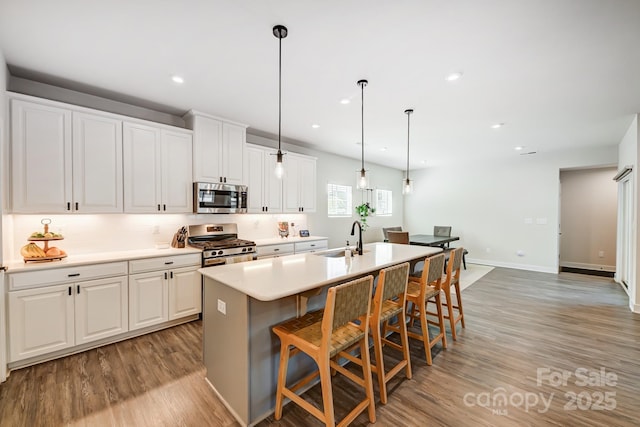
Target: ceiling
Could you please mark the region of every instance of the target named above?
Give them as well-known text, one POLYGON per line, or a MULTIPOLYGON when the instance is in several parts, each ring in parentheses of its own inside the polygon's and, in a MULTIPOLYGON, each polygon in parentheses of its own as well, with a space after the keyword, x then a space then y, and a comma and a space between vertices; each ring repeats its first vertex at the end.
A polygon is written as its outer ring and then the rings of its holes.
POLYGON ((365 160, 400 169, 407 167, 407 107, 416 110, 411 117, 411 169, 492 158, 581 147, 616 145, 624 135, 633 114, 640 111, 640 1, 634 0, 451 0, 401 0, 392 2, 284 0, 192 0, 181 2, 162 0, 120 0, 102 1, 70 0, 0 0, 0 47, 13 75, 37 75, 43 81, 121 100, 136 99, 139 105, 163 106, 164 111, 180 115, 191 108, 244 123, 257 132, 278 134, 278 39, 271 34, 274 24, 287 25, 290 35, 282 41, 282 136, 324 150, 360 159, 361 109, 359 79, 370 80, 364 91, 365 160), (452 72, 464 73, 456 82, 446 82, 445 77, 452 72), (170 79, 175 74, 186 80, 181 86, 170 79), (352 103, 345 105, 339 102, 347 97, 352 103), (504 122, 500 129, 490 127, 504 122))

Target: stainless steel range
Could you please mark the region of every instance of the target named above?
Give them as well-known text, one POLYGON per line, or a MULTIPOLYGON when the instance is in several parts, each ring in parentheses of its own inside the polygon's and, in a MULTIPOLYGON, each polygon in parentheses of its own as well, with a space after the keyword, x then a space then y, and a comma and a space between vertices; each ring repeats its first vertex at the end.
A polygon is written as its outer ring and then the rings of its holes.
POLYGON ((192 225, 188 227, 188 233, 187 244, 193 247, 202 249, 202 267, 249 261, 255 259, 256 253, 256 247, 255 242, 237 238, 237 225, 232 223, 227 224, 212 224, 192 225))

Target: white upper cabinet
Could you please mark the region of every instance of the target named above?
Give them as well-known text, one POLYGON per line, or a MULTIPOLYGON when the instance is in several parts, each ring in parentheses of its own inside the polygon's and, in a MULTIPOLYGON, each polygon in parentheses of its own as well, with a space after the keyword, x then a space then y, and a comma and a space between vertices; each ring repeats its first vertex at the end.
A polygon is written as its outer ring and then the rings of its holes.
POLYGON ((283 197, 284 203, 283 212, 292 212, 307 213, 316 211, 316 158, 290 153, 285 156, 284 168, 285 169, 283 197))
POLYGON ((241 124, 233 123, 201 113, 191 111, 185 117, 186 125, 194 130, 193 168, 193 181, 200 182, 223 183, 240 185, 245 183, 243 178, 244 156, 246 137, 246 126, 241 124))
POLYGON ((130 213, 156 213, 160 212, 183 213, 192 213, 192 183, 191 179, 192 139, 190 132, 170 131, 156 127, 132 122, 125 122, 123 126, 124 168, 124 211, 130 213))
POLYGON ((123 212, 123 182, 122 159, 122 121, 107 117, 77 112, 73 112, 73 211, 88 213, 114 213, 123 212))
POLYGON ((248 187, 248 200, 247 207, 249 213, 278 213, 282 212, 282 181, 276 177, 274 172, 276 159, 274 150, 263 147, 247 144, 245 156, 246 162, 245 169, 246 173, 245 182, 248 187))
POLYGON ((53 106, 13 99, 11 103, 11 127, 12 177, 11 181, 12 197, 12 211, 20 213, 60 213, 70 211, 72 207, 72 154, 71 111, 53 106))

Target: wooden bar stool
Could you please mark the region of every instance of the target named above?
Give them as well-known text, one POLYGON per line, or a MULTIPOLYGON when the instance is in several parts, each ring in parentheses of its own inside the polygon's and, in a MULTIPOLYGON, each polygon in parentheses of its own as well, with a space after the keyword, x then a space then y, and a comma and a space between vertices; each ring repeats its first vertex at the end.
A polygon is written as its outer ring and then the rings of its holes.
POLYGON ((449 320, 452 338, 457 341, 456 324, 460 321, 462 328, 465 328, 465 324, 462 304, 460 284, 461 263, 463 256, 464 248, 460 247, 451 250, 447 267, 446 275, 443 281, 442 286, 445 296, 446 301, 447 313, 444 317, 449 320), (453 302, 451 288, 455 288, 456 300, 455 305, 453 302), (454 309, 458 312, 456 316, 454 309))
POLYGON ((386 383, 404 368, 407 379, 412 378, 408 340, 404 311, 406 300, 406 293, 409 269, 409 262, 381 270, 374 298, 370 322, 370 328, 373 339, 375 359, 375 363, 371 367, 372 371, 377 374, 381 403, 387 404, 387 394, 386 383), (387 372, 385 372, 383 350, 384 344, 402 352, 403 358, 387 372), (400 338, 400 345, 388 339, 387 331, 399 332, 400 338), (398 316, 398 323, 390 327, 388 322, 398 316))
POLYGON ((280 338, 281 346, 279 369, 276 397, 275 419, 279 420, 282 416, 283 397, 286 397, 329 426, 336 426, 335 419, 331 379, 332 373, 338 372, 364 388, 366 396, 337 426, 346 426, 367 408, 370 423, 375 423, 375 406, 373 392, 368 340, 373 277, 369 275, 328 289, 325 308, 285 322, 273 327, 273 332, 280 338), (289 358, 299 352, 303 352, 312 358, 318 366, 317 370, 289 387, 286 386, 287 371, 289 358), (323 410, 319 409, 296 394, 297 390, 306 385, 319 375, 322 392, 323 410), (362 367, 362 378, 336 363, 340 357, 356 363, 362 367), (360 354, 355 356, 345 351, 359 343, 360 354), (359 323, 353 323, 357 319, 359 323))
POLYGON ((432 365, 432 358, 431 349, 441 340, 443 348, 447 348, 444 318, 441 298, 442 282, 442 274, 445 258, 444 254, 439 254, 425 259, 421 277, 416 277, 410 276, 407 289, 407 313, 409 317, 409 324, 413 327, 416 320, 420 322, 420 333, 416 333, 410 330, 408 332, 409 337, 422 341, 424 345, 426 360, 427 365, 432 365), (439 329, 438 334, 431 339, 430 336, 428 325, 436 325, 439 329), (426 309, 429 302, 435 302, 436 312, 431 312, 426 309), (435 317, 437 321, 431 320, 427 316, 435 317))

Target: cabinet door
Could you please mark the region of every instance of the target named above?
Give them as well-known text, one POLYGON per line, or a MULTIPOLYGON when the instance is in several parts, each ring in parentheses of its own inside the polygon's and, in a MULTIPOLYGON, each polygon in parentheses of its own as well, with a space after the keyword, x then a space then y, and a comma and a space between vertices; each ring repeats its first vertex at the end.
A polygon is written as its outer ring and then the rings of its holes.
POLYGON ((300 212, 300 208, 302 205, 299 199, 300 187, 299 171, 300 167, 300 158, 292 154, 287 154, 285 157, 285 161, 284 165, 285 169, 285 175, 283 179, 283 212, 295 213, 300 212))
POLYGON ((9 362, 17 361, 74 346, 74 300, 72 295, 72 285, 59 285, 21 291, 9 292, 9 362))
POLYGON ((153 325, 164 322, 168 320, 168 271, 144 273, 129 276, 129 329, 133 330, 153 325))
POLYGON ((188 267, 186 268, 170 270, 169 291, 169 320, 173 320, 179 318, 200 313, 202 310, 202 281, 200 273, 197 271, 199 267, 188 267))
POLYGON ((162 211, 174 213, 193 213, 193 207, 192 200, 193 195, 192 170, 192 135, 188 133, 182 133, 162 130, 162 211))
POLYGON ((299 170, 298 168, 300 186, 299 191, 299 199, 304 213, 316 212, 316 206, 317 202, 316 195, 317 184, 316 173, 316 160, 312 158, 299 158, 299 170))
POLYGON ((264 157, 265 162, 264 175, 264 202, 267 209, 267 213, 280 213, 283 209, 283 180, 276 177, 275 172, 276 160, 275 151, 270 150, 265 152, 264 157))
POLYGON ((194 131, 193 168, 193 181, 198 182, 208 182, 217 183, 221 181, 223 174, 220 164, 221 164, 220 154, 222 151, 222 122, 218 120, 207 117, 195 116, 193 125, 194 131))
POLYGON ((12 166, 11 186, 12 192, 12 212, 27 213, 62 213, 71 208, 72 194, 72 156, 71 111, 59 108, 18 100, 11 100, 12 132, 11 136, 12 166))
POLYGON ((73 112, 73 203, 72 210, 90 213, 112 213, 123 212, 122 131, 122 121, 91 114, 73 112))
POLYGON ((248 213, 262 213, 265 206, 263 197, 264 191, 264 178, 265 174, 264 170, 265 166, 264 160, 265 154, 264 150, 251 147, 247 147, 246 152, 246 164, 245 173, 246 177, 245 181, 248 187, 247 207, 248 213))
POLYGON ((160 211, 161 201, 161 164, 160 141, 160 129, 139 124, 124 122, 123 127, 123 155, 124 177, 124 211, 130 213, 156 213, 160 211))
POLYGON ((128 280, 126 276, 83 282, 75 285, 75 344, 77 345, 123 333, 128 331, 128 280))
POLYGON ((221 164, 222 170, 222 174, 227 184, 235 184, 240 185, 244 184, 243 178, 244 152, 246 137, 246 131, 244 127, 228 123, 223 123, 222 154, 222 160, 221 164))

